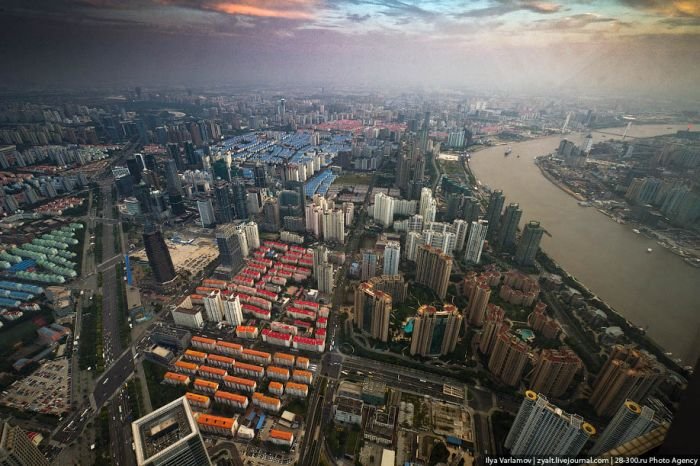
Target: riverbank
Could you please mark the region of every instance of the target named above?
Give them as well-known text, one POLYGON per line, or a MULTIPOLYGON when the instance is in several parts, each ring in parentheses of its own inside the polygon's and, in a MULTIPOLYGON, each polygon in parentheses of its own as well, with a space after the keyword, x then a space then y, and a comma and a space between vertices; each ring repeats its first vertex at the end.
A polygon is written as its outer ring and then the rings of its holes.
MULTIPOLYGON (((602 218, 596 210, 577 206, 580 201, 544 174, 537 164, 515 164, 495 150, 486 149, 484 154, 475 154, 464 168, 470 170, 470 175, 479 178, 478 186, 489 186, 500 189, 515 202, 519 202, 525 213, 523 217, 541 221, 554 236, 543 239, 542 250, 547 252, 547 257, 556 258, 558 268, 572 287, 597 302, 592 304, 610 316, 611 325, 619 325, 633 341, 657 356, 669 368, 680 370, 678 360, 683 365, 695 360, 698 350, 694 342, 698 320, 696 293, 697 283, 693 277, 694 269, 686 264, 677 264, 677 259, 662 252, 658 254, 646 254, 648 246, 641 235, 635 235, 630 228, 621 228, 616 219, 602 218), (665 319, 659 319, 659 309, 665 309, 665 319), (673 294, 668 293, 669 288, 675 290, 673 294), (674 352, 670 358, 666 352, 674 352)), ((554 149, 558 138, 544 138, 523 143, 512 149, 521 155, 520 161, 531 162, 554 149)), ((480 199, 489 195, 480 189, 480 199)))
POLYGON ((535 163, 544 177, 553 184, 564 192, 581 202, 586 202, 587 198, 579 194, 574 192, 567 186, 562 182, 556 178, 539 163, 538 164, 538 159, 535 159, 535 163))
POLYGON ((682 374, 686 377, 689 375, 687 370, 681 366, 667 355, 665 349, 647 335, 645 330, 631 322, 611 306, 598 297, 594 293, 575 277, 562 268, 557 262, 540 249, 538 253, 538 261, 547 272, 561 276, 564 284, 578 291, 585 299, 590 301, 597 308, 603 311, 606 315, 610 322, 622 329, 626 337, 638 344, 643 349, 654 355, 660 363, 664 365, 669 369, 682 374))
MULTIPOLYGON (((647 225, 625 216, 619 216, 605 203, 596 203, 598 211, 618 224, 629 224, 634 232, 644 231, 647 238, 655 240, 657 244, 685 261, 685 263, 693 267, 700 267, 700 249, 683 246, 676 239, 671 237, 651 228, 647 225)), ((584 196, 571 190, 566 183, 558 178, 553 174, 541 163, 542 157, 537 157, 533 160, 540 172, 548 181, 561 190, 581 203, 585 203, 586 208, 587 207, 595 204, 584 196)), ((624 202, 624 199, 619 199, 618 202, 624 202)))

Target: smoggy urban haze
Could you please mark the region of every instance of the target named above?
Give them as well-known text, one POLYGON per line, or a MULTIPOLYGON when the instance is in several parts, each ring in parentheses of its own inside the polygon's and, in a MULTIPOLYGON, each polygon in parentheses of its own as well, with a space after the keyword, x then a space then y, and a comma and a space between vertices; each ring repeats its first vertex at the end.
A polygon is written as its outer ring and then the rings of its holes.
POLYGON ((1 0, 0 5, 0 58, 5 64, 1 85, 6 89, 24 88, 129 85, 236 85, 255 84, 350 85, 358 87, 433 87, 444 86, 522 92, 552 92, 643 95, 653 93, 656 97, 697 98, 700 94, 696 81, 700 73, 700 5, 697 1, 633 0, 590 0, 547 2, 524 0, 427 1, 409 0, 246 0, 240 1, 210 0, 1 0))

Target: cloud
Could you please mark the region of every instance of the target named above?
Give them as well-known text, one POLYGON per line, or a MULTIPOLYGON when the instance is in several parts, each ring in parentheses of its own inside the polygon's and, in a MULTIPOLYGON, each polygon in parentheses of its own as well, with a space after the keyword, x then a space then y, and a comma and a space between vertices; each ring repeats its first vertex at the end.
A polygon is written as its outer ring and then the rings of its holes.
POLYGON ((620 27, 631 27, 632 23, 619 21, 618 19, 610 17, 606 17, 593 13, 583 13, 560 18, 558 18, 553 20, 545 19, 534 21, 541 26, 540 29, 548 29, 570 31, 572 32, 579 29, 582 29, 590 25, 597 24, 613 24, 620 27))
POLYGON ((500 16, 519 11, 528 11, 541 14, 550 14, 559 12, 562 8, 560 4, 528 0, 497 0, 493 6, 469 10, 457 14, 456 17, 472 17, 476 18, 481 17, 500 16))
POLYGON ((663 16, 680 17, 700 17, 700 2, 697 0, 620 0, 621 3, 631 8, 647 10, 663 16))
POLYGON ((370 14, 361 15, 354 13, 353 14, 349 14, 345 17, 350 21, 356 23, 360 23, 366 21, 371 18, 370 14))
POLYGON ((237 15, 268 18, 279 18, 297 20, 309 20, 314 19, 316 15, 312 7, 314 2, 310 2, 295 0, 277 1, 255 0, 248 0, 246 1, 226 1, 211 3, 203 3, 199 5, 201 8, 215 11, 231 15, 237 15))
POLYGON ((700 26, 700 17, 670 17, 658 21, 657 23, 665 26, 670 29, 677 28, 692 27, 696 27, 700 26))

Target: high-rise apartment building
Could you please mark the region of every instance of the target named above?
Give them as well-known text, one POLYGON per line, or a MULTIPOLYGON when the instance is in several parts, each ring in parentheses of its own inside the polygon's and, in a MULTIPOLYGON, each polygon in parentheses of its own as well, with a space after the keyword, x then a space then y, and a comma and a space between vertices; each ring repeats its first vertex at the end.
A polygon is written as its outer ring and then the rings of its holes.
POLYGON ((5 466, 48 466, 49 462, 20 427, 10 425, 8 421, 0 421, 0 465, 5 466))
POLYGON ((221 265, 231 269, 231 274, 234 275, 244 266, 244 258, 239 239, 238 231, 235 225, 230 223, 219 226, 216 231, 216 238, 219 251, 219 256, 221 265))
POLYGON ((411 261, 415 261, 417 256, 418 247, 423 244, 422 235, 420 232, 414 231, 410 231, 406 237, 406 250, 405 254, 406 260, 411 261))
POLYGON ((318 268, 323 264, 328 263, 328 252, 327 248, 323 245, 319 245, 313 248, 313 267, 312 271, 314 276, 318 281, 319 277, 319 273, 318 268))
POLYGON ((399 270, 400 254, 401 249, 399 241, 387 241, 384 251, 383 268, 383 275, 397 275, 399 270))
POLYGON ((647 406, 643 406, 630 400, 626 400, 617 412, 589 452, 592 455, 600 454, 608 451, 614 448, 650 431, 657 425, 654 421, 655 410, 647 406))
POLYGON ((453 221, 453 227, 455 231, 456 240, 455 247, 455 251, 462 251, 464 248, 466 242, 469 225, 466 221, 459 219, 453 221))
POLYGON ((483 248, 489 227, 488 221, 482 220, 477 220, 479 221, 472 222, 470 227, 466 246, 465 259, 469 263, 479 264, 483 248))
POLYGON ((543 349, 537 358, 529 386, 532 390, 547 396, 558 398, 562 396, 567 390, 576 374, 583 366, 581 360, 571 349, 565 347, 558 349, 543 349))
POLYGON ((362 281, 366 281, 373 277, 377 275, 376 271, 377 269, 377 259, 378 261, 377 253, 372 250, 368 249, 362 251, 362 256, 361 273, 360 278, 362 281))
POLYGON ((189 403, 185 397, 180 397, 132 423, 133 442, 138 466, 211 466, 211 461, 208 455, 189 403))
POLYGON ((324 241, 334 241, 343 245, 345 238, 345 230, 344 213, 342 209, 328 209, 323 214, 323 225, 322 225, 324 241))
POLYGON ((426 187, 421 189, 420 195, 419 208, 418 214, 425 218, 425 214, 430 204, 433 199, 433 194, 431 189, 426 187))
POLYGON ((503 194, 502 190, 493 190, 490 195, 485 217, 485 219, 488 223, 489 227, 488 237, 490 241, 496 238, 500 227, 500 222, 503 208, 505 201, 505 197, 503 194))
POLYGON ((225 319, 230 325, 234 326, 241 325, 243 322, 242 308, 238 294, 233 296, 228 296, 222 300, 223 308, 223 314, 225 319))
POLYGON ((236 230, 236 235, 238 239, 238 243, 240 247, 240 251, 243 258, 248 257, 250 253, 250 249, 248 245, 247 238, 244 231, 241 227, 241 225, 237 225, 236 230))
POLYGON ((143 240, 149 264, 155 281, 159 284, 164 284, 170 282, 176 278, 176 273, 169 250, 161 233, 154 224, 147 224, 144 229, 143 240))
POLYGON ((569 414, 551 403, 544 396, 528 390, 512 425, 505 442, 505 447, 510 450, 512 456, 530 457, 545 456, 577 456, 586 443, 596 432, 594 427, 575 414, 569 414))
POLYGON ((408 291, 408 284, 402 275, 382 275, 368 279, 368 283, 372 285, 375 290, 383 291, 391 296, 393 304, 399 304, 405 301, 408 291))
POLYGON ((259 231, 257 223, 253 221, 249 221, 242 224, 239 228, 242 228, 245 234, 248 247, 250 251, 257 250, 260 246, 259 231))
POLYGON ((323 293, 328 294, 332 293, 334 285, 334 276, 333 265, 326 262, 318 266, 318 280, 317 278, 319 292, 323 293))
POLYGON ((355 289, 354 304, 354 316, 357 327, 374 338, 384 342, 388 341, 389 326, 389 322, 392 306, 392 299, 390 295, 381 291, 374 289, 371 283, 362 283, 355 289))
POLYGON ((452 268, 452 258, 441 251, 426 245, 423 245, 418 248, 416 255, 416 276, 415 281, 431 289, 437 294, 440 299, 444 299, 446 295, 452 268))
POLYGON ((394 198, 391 197, 383 193, 377 193, 374 198, 374 218, 381 226, 388 228, 393 224, 394 210, 394 198))
POLYGON ((648 395, 658 387, 664 371, 662 366, 649 354, 638 349, 616 345, 611 350, 610 356, 599 373, 593 386, 593 391, 590 397, 589 401, 599 416, 607 417, 612 416, 627 399, 640 403, 644 401, 648 395))
POLYGON ((495 345, 497 335, 502 332, 507 332, 510 328, 510 322, 504 320, 505 316, 505 311, 500 307, 489 303, 487 310, 482 331, 479 337, 479 351, 486 356, 491 354, 495 345))
POLYGON ((484 318, 491 293, 491 288, 486 280, 481 280, 473 288, 470 295, 468 306, 466 310, 469 325, 479 327, 483 326, 484 318))
POLYGON ((502 250, 515 245, 517 229, 522 215, 522 211, 517 203, 511 203, 506 208, 502 218, 500 228, 498 232, 496 243, 496 247, 502 250))
POLYGON ((410 354, 426 357, 435 357, 445 355, 455 350, 462 321, 462 316, 455 305, 445 304, 442 310, 437 310, 434 306, 424 305, 420 306, 415 317, 411 341, 410 354))
POLYGON ((220 323, 224 318, 224 307, 220 292, 220 290, 215 290, 208 295, 203 297, 202 299, 207 319, 210 322, 216 323, 220 323))
POLYGON ((524 229, 516 251, 515 259, 518 264, 523 265, 534 265, 535 259, 544 231, 539 222, 535 221, 531 221, 526 224, 524 229))
POLYGON ((516 336, 508 332, 500 332, 496 337, 493 351, 489 359, 488 366, 490 372, 498 379, 507 385, 515 387, 519 385, 522 379, 524 371, 529 360, 530 347, 516 336))
POLYGON ((464 200, 462 211, 463 209, 463 218, 469 226, 473 222, 478 220, 481 214, 481 205, 478 199, 474 197, 466 197, 464 200))

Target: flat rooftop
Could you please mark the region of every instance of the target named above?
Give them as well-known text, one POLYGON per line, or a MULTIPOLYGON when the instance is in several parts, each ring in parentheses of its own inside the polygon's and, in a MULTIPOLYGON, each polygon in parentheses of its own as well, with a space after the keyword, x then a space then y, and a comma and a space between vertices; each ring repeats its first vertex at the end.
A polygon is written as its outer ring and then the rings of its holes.
POLYGON ((189 406, 185 404, 184 398, 179 398, 131 424, 134 435, 134 440, 138 463, 142 464, 147 462, 153 457, 189 439, 192 435, 198 433, 195 429, 195 421, 189 406))

